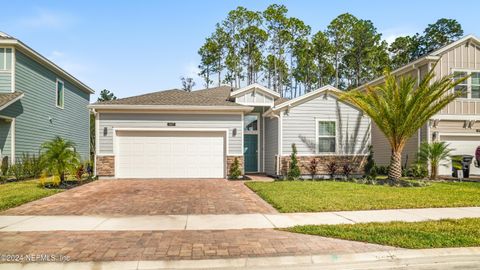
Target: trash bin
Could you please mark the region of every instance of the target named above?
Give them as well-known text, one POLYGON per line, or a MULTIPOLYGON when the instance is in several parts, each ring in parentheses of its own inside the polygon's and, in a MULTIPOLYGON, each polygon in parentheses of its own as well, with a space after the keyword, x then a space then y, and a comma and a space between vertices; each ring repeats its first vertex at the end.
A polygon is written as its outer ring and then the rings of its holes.
POLYGON ((457 156, 452 156, 452 176, 454 177, 458 177, 457 172, 457 168, 461 168, 463 172, 463 178, 469 178, 470 168, 470 166, 474 157, 475 156, 469 155, 455 155, 457 156))

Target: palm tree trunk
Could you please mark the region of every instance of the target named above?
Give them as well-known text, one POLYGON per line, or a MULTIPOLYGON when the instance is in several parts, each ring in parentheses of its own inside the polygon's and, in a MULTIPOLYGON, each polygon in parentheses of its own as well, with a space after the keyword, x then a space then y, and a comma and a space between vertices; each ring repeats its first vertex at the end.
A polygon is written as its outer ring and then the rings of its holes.
POLYGON ((431 163, 431 173, 430 178, 431 180, 435 180, 437 177, 437 172, 438 164, 434 163, 431 163))
POLYGON ((398 182, 402 175, 401 158, 402 160, 401 152, 403 152, 398 150, 396 151, 392 150, 391 159, 389 168, 388 173, 388 180, 391 185, 395 185, 398 182))

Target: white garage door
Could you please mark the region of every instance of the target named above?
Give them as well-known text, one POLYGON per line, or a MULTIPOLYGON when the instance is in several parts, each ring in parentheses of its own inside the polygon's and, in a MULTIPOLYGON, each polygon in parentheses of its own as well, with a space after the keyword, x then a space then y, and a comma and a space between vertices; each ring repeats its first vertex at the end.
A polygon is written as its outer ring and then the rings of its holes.
MULTIPOLYGON (((440 139, 445 142, 449 143, 450 148, 455 149, 452 151, 452 155, 470 155, 475 156, 476 147, 480 146, 480 136, 441 136, 440 139)), ((440 175, 451 175, 451 161, 446 162, 446 161, 442 163, 448 166, 440 166, 439 171, 440 175)), ((480 168, 475 167, 473 161, 470 167, 470 174, 476 175, 480 175, 480 168)))
POLYGON ((116 178, 224 178, 224 134, 217 132, 195 132, 137 131, 117 131, 116 178))

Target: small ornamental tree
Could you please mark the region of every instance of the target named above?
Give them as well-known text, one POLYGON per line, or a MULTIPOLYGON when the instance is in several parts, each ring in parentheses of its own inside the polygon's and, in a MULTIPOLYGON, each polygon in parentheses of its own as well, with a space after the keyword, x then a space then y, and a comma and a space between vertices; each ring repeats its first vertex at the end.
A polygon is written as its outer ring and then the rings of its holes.
POLYGON ((313 158, 310 162, 309 167, 308 165, 308 170, 310 173, 312 180, 314 180, 318 170, 319 163, 317 159, 315 158, 313 158))
POLYGON ((287 175, 288 180, 295 180, 299 178, 301 174, 300 169, 298 165, 297 152, 296 145, 294 144, 292 144, 292 152, 290 156, 291 161, 290 162, 289 169, 287 175))
POLYGON ((369 150, 369 154, 368 154, 365 166, 364 165, 365 176, 372 176, 372 172, 374 174, 376 173, 372 171, 376 170, 375 169, 375 163, 373 155, 374 155, 373 148, 371 144, 368 149, 369 150))
POLYGON ((234 180, 239 179, 239 178, 242 174, 240 167, 239 161, 237 157, 235 157, 234 161, 230 168, 229 173, 229 178, 234 180))

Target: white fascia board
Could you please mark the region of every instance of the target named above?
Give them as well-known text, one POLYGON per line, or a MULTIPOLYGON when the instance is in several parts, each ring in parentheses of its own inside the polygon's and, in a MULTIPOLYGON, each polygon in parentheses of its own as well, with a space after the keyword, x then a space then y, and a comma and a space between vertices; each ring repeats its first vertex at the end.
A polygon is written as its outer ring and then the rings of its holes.
POLYGON ((23 92, 21 95, 12 100, 1 106, 0 107, 0 111, 12 104, 17 101, 24 97, 24 96, 23 92))
POLYGON ((432 117, 431 120, 445 120, 470 121, 480 121, 480 115, 436 115, 432 117))
POLYGON ((253 107, 241 106, 191 106, 169 105, 131 105, 109 104, 92 104, 87 106, 89 107, 87 108, 99 110, 103 109, 108 110, 149 110, 172 111, 232 111, 249 112, 253 110, 253 107))
MULTIPOLYGON (((392 71, 391 74, 397 74, 402 72, 406 72, 414 69, 425 63, 431 62, 435 62, 441 58, 438 56, 431 55, 427 55, 405 65, 392 71)), ((385 76, 381 76, 358 87, 354 90, 362 89, 369 85, 374 84, 380 81, 384 80, 385 76)))
POLYGON ((235 97, 239 95, 244 92, 251 90, 259 90, 262 92, 264 92, 274 97, 279 98, 280 96, 280 94, 261 85, 257 83, 253 83, 255 84, 252 84, 234 91, 230 94, 231 97, 235 97))
POLYGON ((443 47, 436 50, 429 54, 431 55, 438 56, 438 55, 455 47, 464 42, 471 40, 475 42, 479 45, 480 45, 480 39, 475 36, 471 34, 468 35, 443 47))
POLYGON ((95 91, 67 72, 58 66, 54 63, 43 56, 22 42, 18 40, 14 39, 10 39, 6 40, 0 40, 0 45, 12 45, 16 47, 20 51, 26 54, 36 60, 41 64, 45 66, 64 77, 83 91, 88 93, 93 94, 95 91))
MULTIPOLYGON (((335 95, 336 95, 343 92, 342 91, 330 85, 325 86, 310 92, 306 94, 288 101, 281 104, 272 108, 271 111, 277 111, 287 107, 291 107, 300 102, 304 100, 323 93, 331 93, 335 95)), ((270 110, 266 112, 267 114, 270 110)))

